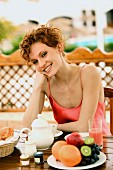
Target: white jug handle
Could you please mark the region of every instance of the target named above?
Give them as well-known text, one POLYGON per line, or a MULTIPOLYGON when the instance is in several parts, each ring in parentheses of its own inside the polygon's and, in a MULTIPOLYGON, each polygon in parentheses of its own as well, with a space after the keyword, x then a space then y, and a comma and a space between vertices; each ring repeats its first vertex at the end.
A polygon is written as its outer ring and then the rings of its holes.
POLYGON ((30 129, 28 128, 22 128, 19 135, 21 139, 25 142, 26 141, 26 137, 28 137, 29 132, 30 134, 30 129))
POLYGON ((50 126, 51 126, 54 137, 55 137, 55 135, 57 128, 57 124, 50 124, 50 126))

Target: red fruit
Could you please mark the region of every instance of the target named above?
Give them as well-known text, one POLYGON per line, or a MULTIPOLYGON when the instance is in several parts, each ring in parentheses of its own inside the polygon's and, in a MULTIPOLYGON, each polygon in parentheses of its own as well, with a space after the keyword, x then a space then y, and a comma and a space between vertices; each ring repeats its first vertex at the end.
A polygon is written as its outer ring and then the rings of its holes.
POLYGON ((71 134, 76 136, 77 135, 82 136, 77 132, 72 132, 71 134))
POLYGON ((84 143, 84 141, 82 137, 79 133, 75 132, 72 133, 68 136, 66 140, 67 144, 70 144, 75 146, 78 147, 82 146, 84 143))

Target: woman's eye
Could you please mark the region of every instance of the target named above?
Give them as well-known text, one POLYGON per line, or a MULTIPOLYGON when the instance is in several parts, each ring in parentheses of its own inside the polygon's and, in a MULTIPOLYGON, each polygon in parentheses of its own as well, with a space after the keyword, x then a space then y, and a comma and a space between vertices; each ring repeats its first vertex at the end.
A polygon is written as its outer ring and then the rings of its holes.
POLYGON ((36 64, 38 63, 38 60, 35 60, 31 63, 36 64))
POLYGON ((47 53, 48 52, 44 52, 43 54, 42 52, 42 57, 45 57, 47 53))

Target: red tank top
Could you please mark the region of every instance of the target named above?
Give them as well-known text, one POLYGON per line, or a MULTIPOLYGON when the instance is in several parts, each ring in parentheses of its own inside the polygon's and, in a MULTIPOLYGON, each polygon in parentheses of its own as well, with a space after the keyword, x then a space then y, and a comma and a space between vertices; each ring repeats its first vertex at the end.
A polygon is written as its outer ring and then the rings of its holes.
MULTIPOLYGON (((66 108, 59 105, 54 99, 51 95, 50 87, 50 83, 48 79, 49 93, 49 99, 53 112, 54 117, 58 124, 68 123, 69 122, 78 121, 79 119, 80 113, 82 102, 81 102, 79 106, 74 108, 66 108)), ((105 120, 104 116, 105 110, 105 106, 104 102, 98 102, 98 104, 96 112, 94 118, 95 116, 95 119, 101 118, 102 120, 102 126, 103 134, 106 135, 106 134, 108 135, 109 134, 110 136, 110 132, 105 120)), ((80 78, 81 76, 81 70, 80 72, 80 78)))

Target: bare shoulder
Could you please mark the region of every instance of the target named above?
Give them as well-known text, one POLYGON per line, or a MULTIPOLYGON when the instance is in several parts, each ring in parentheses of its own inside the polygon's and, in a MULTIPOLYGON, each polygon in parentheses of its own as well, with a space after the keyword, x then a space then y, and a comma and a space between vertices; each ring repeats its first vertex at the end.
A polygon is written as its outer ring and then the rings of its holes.
POLYGON ((92 81, 93 83, 93 79, 95 81, 101 81, 101 78, 100 73, 96 66, 91 65, 87 64, 89 65, 84 66, 82 70, 81 77, 82 81, 85 82, 87 81, 87 83, 92 81))
POLYGON ((96 66, 95 66, 88 64, 89 65, 85 65, 82 70, 82 74, 85 75, 100 75, 100 74, 96 66))

